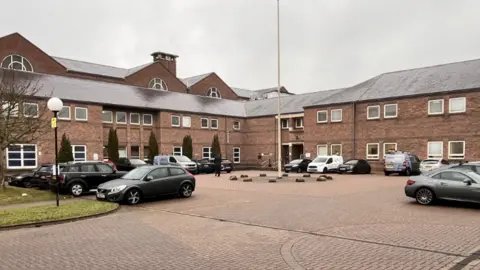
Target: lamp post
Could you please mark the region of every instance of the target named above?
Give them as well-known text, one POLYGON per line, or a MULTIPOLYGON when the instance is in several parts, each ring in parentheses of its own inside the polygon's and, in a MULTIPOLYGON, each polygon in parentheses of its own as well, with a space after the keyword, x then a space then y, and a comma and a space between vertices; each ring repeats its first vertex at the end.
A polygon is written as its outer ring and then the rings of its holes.
POLYGON ((278 142, 277 149, 277 160, 278 178, 282 177, 281 164, 281 155, 282 157, 281 148, 281 110, 280 97, 281 91, 280 70, 280 11, 279 0, 277 0, 277 62, 277 71, 278 87, 277 92, 278 90, 277 111, 277 144, 278 142))
POLYGON ((58 157, 58 145, 57 124, 57 116, 58 112, 62 109, 63 105, 63 104, 62 100, 56 97, 53 97, 48 100, 47 105, 48 109, 53 112, 54 116, 51 120, 51 126, 54 130, 55 146, 55 164, 53 177, 55 178, 56 188, 56 202, 57 208, 59 205, 59 187, 60 189, 58 174, 59 173, 57 155, 58 157))

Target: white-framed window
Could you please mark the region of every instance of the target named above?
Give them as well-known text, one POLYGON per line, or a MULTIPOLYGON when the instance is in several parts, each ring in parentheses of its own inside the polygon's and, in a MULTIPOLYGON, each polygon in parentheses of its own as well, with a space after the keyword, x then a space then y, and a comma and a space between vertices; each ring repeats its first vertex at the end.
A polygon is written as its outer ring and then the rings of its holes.
POLYGON ((221 98, 221 96, 220 92, 217 88, 213 87, 212 87, 208 89, 207 96, 215 98, 221 98))
POLYGON ((20 55, 14 54, 13 54, 6 57, 2 60, 1 65, 2 68, 18 70, 22 71, 33 72, 33 68, 30 62, 24 57, 20 55))
POLYGON ((441 141, 432 141, 427 143, 427 158, 443 158, 443 142, 441 141))
POLYGON ((388 153, 394 151, 392 152, 396 152, 397 150, 397 143, 390 143, 386 142, 388 143, 383 143, 383 157, 385 158, 387 154, 388 153))
POLYGON ((130 124, 135 125, 140 125, 140 114, 138 113, 130 113, 130 124))
POLYGON ((372 105, 367 107, 367 118, 368 120, 373 119, 379 119, 380 117, 380 105, 372 105))
POLYGON ((174 127, 180 127, 180 116, 172 115, 171 118, 171 126, 174 127))
POLYGON ((191 117, 189 116, 182 116, 182 126, 185 127, 191 127, 191 117))
POLYGON ((317 111, 317 123, 324 123, 328 122, 328 111, 324 110, 320 111, 317 111))
POLYGON ((173 146, 173 155, 183 155, 183 150, 182 146, 173 146))
POLYGON ((281 119, 281 128, 284 129, 288 129, 289 127, 289 119, 281 119))
POLYGON ((234 147, 233 150, 233 162, 236 163, 240 163, 240 148, 238 147, 234 147))
POLYGON ((331 110, 331 122, 340 122, 342 121, 342 117, 343 111, 342 109, 335 109, 331 110))
POLYGON ((128 156, 127 148, 123 146, 118 148, 119 158, 127 158, 128 156))
POLYGON ((130 148, 130 158, 133 159, 140 159, 140 147, 136 145, 132 145, 130 148))
POLYGON ((168 89, 167 85, 164 80, 163 80, 159 78, 152 78, 149 83, 148 88, 153 89, 161 90, 166 91, 168 91, 168 89))
POLYGON ((465 141, 449 141, 448 144, 448 158, 451 159, 464 159, 465 157, 465 141))
POLYGON ((18 104, 14 104, 10 102, 6 102, 2 103, 2 115, 5 117, 17 117, 18 115, 19 108, 18 104))
POLYGON ((369 159, 379 159, 379 143, 370 143, 366 144, 366 158, 369 159))
POLYGON ((466 112, 466 98, 464 97, 459 97, 455 98, 450 98, 449 101, 449 113, 461 113, 466 112))
POLYGON ((72 145, 72 149, 73 157, 75 162, 82 161, 86 161, 87 159, 87 149, 85 145, 72 145))
POLYGON ((240 130, 240 121, 234 121, 233 124, 233 129, 236 130, 240 130))
POLYGON ((304 126, 304 118, 302 117, 298 118, 295 118, 295 128, 303 128, 304 126))
POLYGON ((218 129, 218 119, 210 119, 210 125, 211 129, 218 129))
POLYGON ((398 114, 398 104, 388 104, 384 105, 384 118, 396 118, 398 114))
POLYGON ((340 144, 331 144, 330 148, 331 152, 330 151, 331 155, 335 155, 342 156, 342 145, 340 144))
POLYGON ((201 123, 201 128, 205 129, 209 128, 209 119, 207 118, 202 118, 200 119, 201 123))
POLYGON ((75 120, 80 121, 88 121, 88 109, 83 107, 75 107, 75 120))
POLYGON ((111 111, 102 111, 102 119, 103 123, 113 123, 113 112, 111 111))
POLYGON ((149 126, 153 125, 153 115, 151 114, 143 114, 143 125, 149 126))
POLYGON ((211 147, 203 147, 202 150, 202 158, 211 158, 211 147))
POLYGON ((71 120, 71 111, 70 106, 63 106, 61 110, 58 112, 57 117, 58 119, 63 120, 71 120))
POLYGON ((126 124, 127 122, 127 116, 126 112, 116 112, 116 123, 119 124, 126 124))
POLYGON ((38 113, 39 109, 38 108, 38 104, 36 103, 24 103, 23 106, 23 113, 25 117, 31 117, 35 118, 38 117, 38 113))
POLYGON ((32 169, 37 167, 37 144, 12 144, 6 148, 6 155, 7 169, 32 169))
POLYGON ((436 115, 443 114, 444 112, 444 99, 438 99, 434 100, 429 100, 428 103, 428 115, 436 115))
POLYGON ((328 145, 317 145, 317 156, 327 156, 328 154, 328 145))

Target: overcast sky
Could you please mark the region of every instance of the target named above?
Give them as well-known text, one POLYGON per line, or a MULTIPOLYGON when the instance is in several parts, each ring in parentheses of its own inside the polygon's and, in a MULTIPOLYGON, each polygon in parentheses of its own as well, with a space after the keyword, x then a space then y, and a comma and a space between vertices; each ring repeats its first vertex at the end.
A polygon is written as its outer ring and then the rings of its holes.
MULTIPOLYGON (((128 68, 151 61, 150 53, 159 50, 179 55, 177 66, 179 77, 187 77, 214 71, 231 86, 249 89, 272 87, 277 85, 276 0, 88 0, 76 1, 56 0, 2 1, 2 10, 0 18, 0 36, 17 31, 51 55, 128 68)), ((281 81, 291 92, 300 93, 351 86, 384 72, 480 58, 480 1, 476 0, 280 0, 281 12, 281 81)))

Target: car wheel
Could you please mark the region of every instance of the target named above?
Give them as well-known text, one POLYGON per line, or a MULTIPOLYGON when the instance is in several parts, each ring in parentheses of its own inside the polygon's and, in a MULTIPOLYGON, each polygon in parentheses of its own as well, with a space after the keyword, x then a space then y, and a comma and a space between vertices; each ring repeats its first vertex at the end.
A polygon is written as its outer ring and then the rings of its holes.
POLYGON ((390 174, 390 173, 385 171, 384 174, 385 176, 389 176, 390 174))
POLYGON ((416 191, 415 196, 417 202, 422 205, 429 205, 433 203, 435 199, 435 195, 434 195, 433 191, 427 188, 420 188, 420 189, 416 191))
POLYGON ((323 169, 323 173, 327 173, 328 171, 328 169, 326 167, 323 169))
POLYGON ((230 173, 231 173, 231 170, 229 170, 225 172, 230 173))
POLYGON ((31 188, 32 186, 31 179, 27 178, 28 179, 24 179, 22 182, 22 186, 26 188, 31 188))
POLYGON ((74 196, 77 197, 82 195, 84 191, 84 187, 81 183, 77 182, 70 184, 69 189, 70 193, 74 196))
POLYGON ((125 195, 125 200, 127 204, 131 205, 135 205, 139 203, 141 199, 142 196, 140 190, 139 190, 135 188, 127 191, 125 195))
POLYGON ((193 192, 193 186, 187 182, 180 187, 180 196, 184 198, 186 198, 191 197, 191 196, 193 192))
POLYGON ((366 173, 367 174, 371 174, 371 168, 369 168, 366 173))

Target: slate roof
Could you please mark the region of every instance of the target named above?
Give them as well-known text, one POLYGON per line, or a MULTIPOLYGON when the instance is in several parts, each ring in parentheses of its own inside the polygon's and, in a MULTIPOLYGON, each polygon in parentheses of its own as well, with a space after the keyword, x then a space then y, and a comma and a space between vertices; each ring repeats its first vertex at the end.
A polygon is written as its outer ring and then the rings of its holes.
POLYGON ((111 66, 93 63, 64 58, 58 57, 51 57, 67 68, 67 70, 84 73, 96 75, 100 75, 114 78, 118 78, 122 79, 154 63, 152 62, 148 63, 129 69, 120 68, 111 66))
POLYGON ((187 87, 189 87, 196 84, 197 83, 210 75, 214 73, 212 72, 209 73, 198 75, 191 77, 180 79, 187 87))
MULTIPOLYGON (((264 89, 254 90, 243 89, 241 88, 231 87, 232 89, 237 95, 238 96, 245 98, 253 98, 255 97, 260 98, 265 94, 270 92, 277 91, 277 87, 273 87, 264 89)), ((295 94, 288 92, 283 86, 282 88, 280 92, 294 95, 295 94)))
MULTIPOLYGON (((163 110, 221 115, 236 117, 245 117, 245 108, 242 102, 231 100, 214 98, 184 93, 157 90, 133 86, 85 79, 81 79, 69 77, 25 72, 16 72, 18 78, 23 78, 37 82, 41 89, 36 95, 40 97, 45 97, 51 94, 63 100, 127 107, 132 107, 156 110, 163 110)), ((0 68, 0 77, 5 70, 0 68)))
POLYGON ((230 88, 235 92, 235 94, 238 96, 244 98, 251 98, 253 93, 252 92, 251 90, 244 89, 233 87, 230 88))

